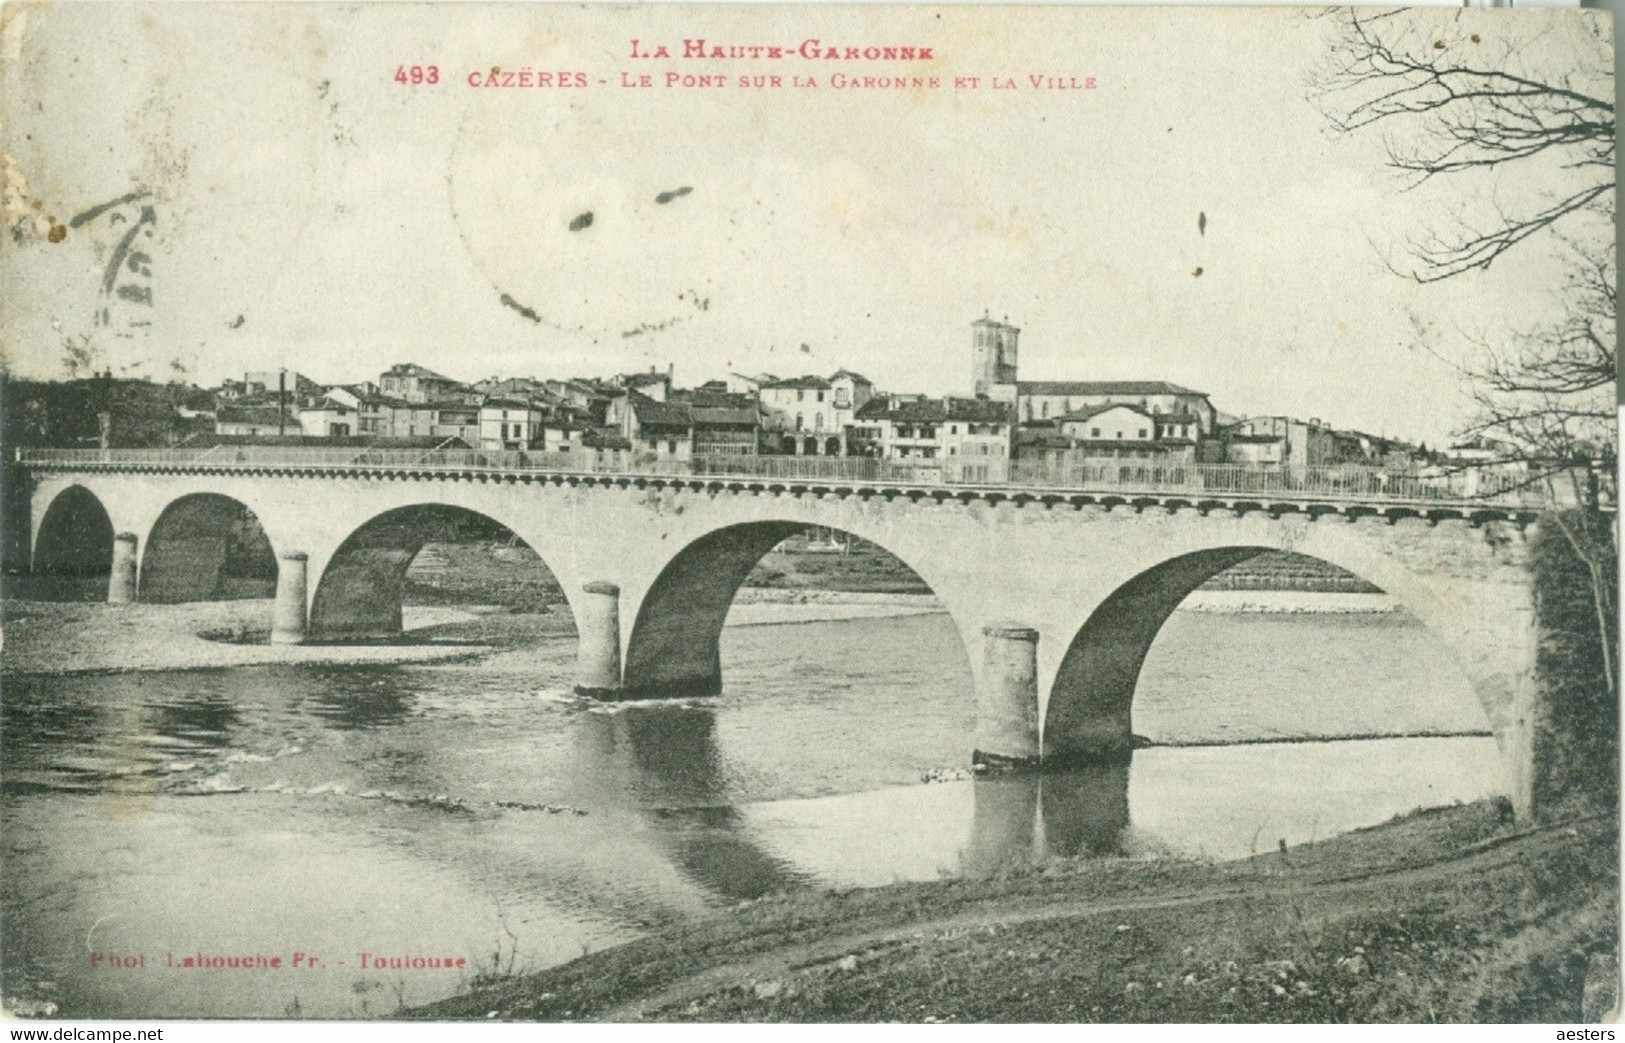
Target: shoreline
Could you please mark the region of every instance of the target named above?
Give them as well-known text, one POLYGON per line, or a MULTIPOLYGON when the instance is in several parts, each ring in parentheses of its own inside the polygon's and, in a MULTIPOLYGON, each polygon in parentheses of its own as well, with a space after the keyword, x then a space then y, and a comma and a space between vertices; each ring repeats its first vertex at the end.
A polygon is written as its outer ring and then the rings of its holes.
MULTIPOLYGON (((392 643, 279 645, 233 640, 229 636, 268 632, 273 602, 262 599, 200 602, 170 605, 134 604, 114 607, 95 602, 18 601, 8 601, 0 641, 0 671, 22 674, 58 674, 226 668, 275 664, 358 665, 437 662, 482 656, 496 649, 501 642, 481 640, 479 633, 454 643, 430 630, 465 626, 508 611, 493 605, 425 605, 404 607, 402 640, 392 643)), ((748 587, 741 590, 724 623, 727 628, 873 620, 944 614, 945 610, 933 595, 748 587)), ((1384 594, 1235 591, 1197 591, 1181 604, 1178 611, 1240 615, 1385 614, 1400 610, 1392 598, 1384 594)), ((567 617, 544 623, 554 637, 570 636, 567 617)))
POLYGON ((1617 998, 1617 870, 1615 814, 1572 814, 1531 827, 1515 825, 1503 800, 1407 812, 1384 823, 1283 850, 1217 863, 1199 858, 1051 859, 981 877, 773 894, 539 971, 495 975, 447 999, 401 1009, 396 1018, 543 1022, 908 1022, 1211 1023, 1221 1021, 1575 1021, 1604 1017, 1617 998), (1580 949, 1602 957, 1583 976, 1584 995, 1555 997, 1549 986, 1550 963, 1580 949), (1536 901, 1525 896, 1531 873, 1546 882, 1536 901))

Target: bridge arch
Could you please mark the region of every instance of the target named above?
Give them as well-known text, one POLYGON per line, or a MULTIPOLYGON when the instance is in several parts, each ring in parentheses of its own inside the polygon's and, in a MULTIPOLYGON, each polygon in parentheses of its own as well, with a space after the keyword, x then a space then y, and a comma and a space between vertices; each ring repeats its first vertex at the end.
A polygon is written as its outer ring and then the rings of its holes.
MULTIPOLYGON (((694 538, 669 558, 641 599, 627 641, 623 688, 628 697, 674 697, 718 694, 722 685, 720 638, 727 615, 742 585, 765 556, 784 541, 815 527, 866 541, 897 561, 948 606, 941 589, 924 570, 886 544, 842 526, 816 526, 788 520, 765 520, 726 525, 694 538)), ((971 670, 967 653, 967 677, 971 670)))
POLYGON ((402 631, 402 609, 409 570, 426 545, 435 542, 457 543, 472 539, 529 550, 542 571, 563 589, 565 603, 574 623, 576 605, 571 593, 535 545, 497 517, 469 507, 442 503, 419 503, 388 509, 368 519, 352 530, 325 561, 310 604, 309 633, 312 640, 377 640, 397 637, 402 631))
POLYGON ((140 600, 152 603, 171 603, 251 597, 269 597, 274 590, 278 566, 272 544, 255 512, 240 500, 220 493, 198 492, 177 497, 165 506, 148 532, 142 552, 140 576, 140 600))
MULTIPOLYGON (((1042 733, 1042 756, 1046 769, 1127 761, 1135 744, 1132 715, 1136 691, 1148 652, 1174 610, 1195 590, 1223 571, 1278 547, 1241 544, 1188 551, 1158 562, 1122 582, 1097 604, 1071 638, 1051 684, 1042 733)), ((1473 663, 1452 639, 1466 606, 1449 604, 1398 565, 1365 555, 1301 554, 1348 571, 1393 597, 1401 609, 1428 628, 1437 643, 1450 653, 1468 681, 1506 756, 1512 756, 1513 707, 1507 706, 1505 679, 1486 664, 1473 663)), ((1518 784, 1509 766, 1508 788, 1518 784)))
POLYGON ((114 527, 107 509, 96 495, 82 485, 71 485, 53 497, 39 524, 31 557, 33 575, 44 580, 47 586, 40 594, 52 598, 86 596, 105 597, 106 579, 112 570, 114 527), (99 578, 102 584, 93 590, 87 584, 99 578))

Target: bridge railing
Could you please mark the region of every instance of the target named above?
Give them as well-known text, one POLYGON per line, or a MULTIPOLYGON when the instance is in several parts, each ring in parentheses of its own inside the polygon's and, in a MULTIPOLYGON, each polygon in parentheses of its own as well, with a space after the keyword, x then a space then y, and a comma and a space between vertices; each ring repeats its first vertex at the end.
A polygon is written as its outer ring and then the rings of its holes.
POLYGON ((898 485, 1004 487, 1232 499, 1249 497, 1347 502, 1481 503, 1501 507, 1539 507, 1551 501, 1547 490, 1514 471, 1386 468, 1360 465, 1297 468, 1231 464, 1161 463, 1123 458, 1093 458, 1057 465, 1046 462, 982 456, 892 460, 835 457, 744 455, 668 456, 613 450, 536 451, 512 450, 254 446, 224 446, 204 448, 136 449, 18 449, 17 460, 25 466, 68 467, 129 466, 228 470, 271 467, 323 470, 415 470, 425 472, 558 473, 868 482, 898 485))

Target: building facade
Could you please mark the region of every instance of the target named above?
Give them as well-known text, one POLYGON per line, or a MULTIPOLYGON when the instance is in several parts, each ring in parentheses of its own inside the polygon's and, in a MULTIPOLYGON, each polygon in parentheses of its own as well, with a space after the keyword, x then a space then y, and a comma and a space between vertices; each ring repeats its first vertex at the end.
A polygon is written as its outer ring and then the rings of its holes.
POLYGON ((478 410, 479 439, 478 444, 481 449, 495 451, 528 449, 539 436, 544 417, 541 409, 528 401, 517 398, 490 397, 482 402, 478 410))

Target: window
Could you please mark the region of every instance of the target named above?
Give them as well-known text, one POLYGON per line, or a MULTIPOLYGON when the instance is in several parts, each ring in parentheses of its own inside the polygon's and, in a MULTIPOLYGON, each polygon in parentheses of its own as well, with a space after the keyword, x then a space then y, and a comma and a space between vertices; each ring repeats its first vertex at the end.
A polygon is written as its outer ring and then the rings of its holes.
POLYGON ((958 434, 957 425, 953 424, 949 424, 949 434, 958 434))
POLYGON ((824 392, 821 390, 816 392, 816 401, 820 403, 824 401, 824 392))
POLYGON ((1049 404, 1047 400, 1041 403, 1041 418, 1048 418, 1049 414, 1049 404))
POLYGON ((667 444, 667 449, 669 454, 676 454, 677 450, 677 443, 675 439, 668 439, 667 444))
POLYGON ((795 421, 795 429, 799 431, 804 428, 804 414, 797 413, 795 421))
POLYGON ((823 427, 823 415, 821 412, 814 415, 814 429, 821 431, 823 427))
POLYGON ((797 389, 796 394, 797 401, 801 401, 804 400, 804 390, 800 389, 797 389))
POLYGON ((1091 437, 1097 439, 1101 438, 1101 429, 1097 427, 1091 428, 1091 437))
POLYGON ((1116 439, 1120 441, 1123 440, 1123 432, 1120 430, 1116 432, 1116 439))
POLYGON ((1147 430, 1142 428, 1143 429, 1139 429, 1138 436, 1139 438, 1144 439, 1147 437, 1147 430))

